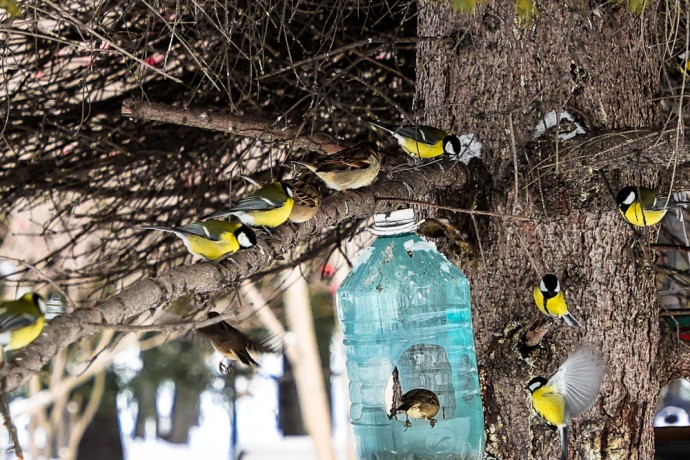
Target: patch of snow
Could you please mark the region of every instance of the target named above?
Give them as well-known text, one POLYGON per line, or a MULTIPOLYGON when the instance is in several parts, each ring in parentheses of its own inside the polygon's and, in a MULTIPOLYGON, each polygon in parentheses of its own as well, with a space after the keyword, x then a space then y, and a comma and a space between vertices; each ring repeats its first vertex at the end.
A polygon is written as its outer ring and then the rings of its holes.
POLYGON ((474 158, 481 159, 483 144, 478 139, 477 135, 472 133, 464 134, 459 136, 461 147, 460 152, 456 155, 449 157, 452 159, 467 164, 474 158))
POLYGON ((430 251, 436 252, 437 250, 436 244, 434 242, 424 241, 425 240, 415 242, 415 241, 411 239, 404 242, 403 247, 407 252, 424 251, 430 251))
POLYGON ((568 140, 580 134, 585 134, 586 132, 583 126, 575 120, 573 116, 566 111, 559 112, 557 111, 549 111, 539 122, 534 129, 533 139, 536 139, 544 135, 546 131, 560 124, 565 121, 572 124, 574 128, 567 132, 558 133, 558 137, 562 140, 568 140))

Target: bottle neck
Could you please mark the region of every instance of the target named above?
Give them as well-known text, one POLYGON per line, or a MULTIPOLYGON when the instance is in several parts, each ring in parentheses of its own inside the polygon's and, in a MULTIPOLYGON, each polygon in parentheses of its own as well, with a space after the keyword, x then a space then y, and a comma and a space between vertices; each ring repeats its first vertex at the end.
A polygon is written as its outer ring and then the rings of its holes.
POLYGON ((374 219, 374 226, 368 230, 376 236, 395 236, 414 233, 420 224, 415 221, 414 212, 411 208, 394 211, 388 214, 375 214, 374 219))

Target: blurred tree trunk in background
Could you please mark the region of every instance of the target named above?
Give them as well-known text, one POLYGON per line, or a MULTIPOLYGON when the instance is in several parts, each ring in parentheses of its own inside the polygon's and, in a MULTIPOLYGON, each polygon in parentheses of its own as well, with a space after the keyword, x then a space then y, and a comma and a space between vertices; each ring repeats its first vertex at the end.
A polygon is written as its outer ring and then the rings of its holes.
POLYGON ((135 438, 144 438, 146 434, 145 431, 147 420, 152 420, 156 429, 156 433, 158 433, 158 425, 157 396, 157 383, 146 380, 140 380, 133 387, 134 398, 137 403, 137 411, 134 435, 135 438))
POLYGON ((283 360, 283 374, 280 378, 278 387, 279 395, 279 426, 284 436, 303 436, 307 434, 302 417, 295 378, 289 360, 284 355, 283 360))
POLYGON ((106 371, 106 387, 98 411, 84 433, 78 448, 77 460, 123 460, 124 456, 116 400, 119 389, 117 382, 117 375, 111 371, 106 371))
POLYGON ((174 398, 171 416, 171 427, 170 432, 161 437, 169 442, 177 444, 188 444, 189 430, 198 424, 199 420, 199 405, 202 389, 175 384, 174 398))

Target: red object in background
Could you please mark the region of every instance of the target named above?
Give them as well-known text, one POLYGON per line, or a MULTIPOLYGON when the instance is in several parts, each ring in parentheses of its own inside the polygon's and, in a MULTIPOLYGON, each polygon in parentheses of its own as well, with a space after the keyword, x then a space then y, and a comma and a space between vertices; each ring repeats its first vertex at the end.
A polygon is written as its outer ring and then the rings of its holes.
POLYGON ((332 265, 329 263, 325 263, 320 269, 320 273, 323 278, 329 280, 333 277, 336 272, 336 268, 332 265))
POLYGON ((165 57, 166 56, 160 53, 154 53, 154 54, 150 56, 145 58, 145 61, 149 66, 156 67, 162 62, 164 61, 165 57))

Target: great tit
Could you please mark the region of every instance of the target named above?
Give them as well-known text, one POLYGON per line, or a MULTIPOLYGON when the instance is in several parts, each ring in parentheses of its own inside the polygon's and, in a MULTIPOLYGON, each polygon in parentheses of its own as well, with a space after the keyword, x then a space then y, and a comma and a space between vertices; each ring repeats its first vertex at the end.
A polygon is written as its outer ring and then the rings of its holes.
POLYGON ((310 183, 300 179, 293 179, 284 181, 290 186, 293 191, 294 204, 288 220, 294 223, 302 223, 311 219, 316 213, 320 205, 320 194, 317 187, 310 183))
POLYGON ((373 143, 365 142, 343 150, 316 163, 294 162, 304 166, 313 172, 325 183, 328 188, 340 191, 359 188, 367 186, 374 182, 380 170, 381 162, 381 154, 373 143))
POLYGON ((406 153, 414 157, 424 159, 431 158, 442 155, 445 153, 451 155, 459 155, 462 148, 460 138, 453 134, 433 127, 420 125, 408 125, 400 127, 389 125, 373 120, 368 120, 369 124, 382 129, 392 134, 397 140, 399 144, 406 153))
POLYGON ((177 227, 151 226, 142 228, 173 233, 182 240, 189 252, 196 258, 215 261, 227 254, 234 253, 241 249, 252 247, 257 243, 256 235, 252 229, 238 221, 231 222, 219 220, 209 220, 202 222, 194 222, 177 227))
POLYGON ((4 351, 10 351, 20 349, 25 347, 36 339, 42 331, 45 322, 46 304, 41 296, 35 293, 26 293, 18 299, 13 301, 4 301, 0 302, 0 348, 2 351, 0 354, 0 360, 4 360, 4 351))
POLYGON ((542 313, 548 316, 562 318, 568 326, 579 327, 580 323, 568 312, 568 308, 564 294, 561 290, 560 282, 554 274, 546 274, 542 279, 538 287, 534 287, 533 295, 537 306, 542 313))
POLYGON ((662 220, 669 208, 672 208, 680 204, 664 195, 660 195, 657 190, 643 187, 637 187, 629 186, 620 190, 617 195, 616 199, 619 209, 625 220, 633 225, 642 227, 655 225, 662 220))
POLYGON ((292 187, 285 182, 274 182, 263 186, 251 193, 243 197, 231 208, 213 213, 204 217, 204 219, 223 217, 230 215, 234 215, 245 224, 254 227, 276 228, 287 221, 291 213, 294 203, 293 192, 292 187))
POLYGON ((551 428, 559 431, 561 442, 561 460, 567 460, 567 443, 568 429, 571 419, 581 414, 593 404, 602 382, 603 374, 603 365, 600 353, 589 349, 583 349, 570 356, 566 362, 562 364, 554 375, 548 380, 542 377, 534 377, 526 387, 530 391, 532 404, 535 411, 551 428))
POLYGON ((440 407, 439 399, 435 393, 426 389, 414 389, 405 393, 402 397, 402 403, 391 413, 404 412, 406 416, 406 421, 404 425, 406 429, 412 426, 409 418, 423 419, 429 421, 432 429, 438 420, 432 418, 438 414, 440 407))
MULTIPOLYGON (((252 340, 246 335, 226 322, 222 321, 211 325, 197 329, 198 333, 209 339, 214 349, 231 362, 227 366, 220 362, 219 367, 220 372, 224 373, 233 367, 233 362, 238 360, 243 364, 250 367, 259 365, 248 352, 251 351, 261 353, 275 353, 279 352, 279 347, 272 343, 270 337, 265 340, 261 341, 252 340)), ((220 314, 216 312, 208 312, 208 319, 218 318, 220 314)))

